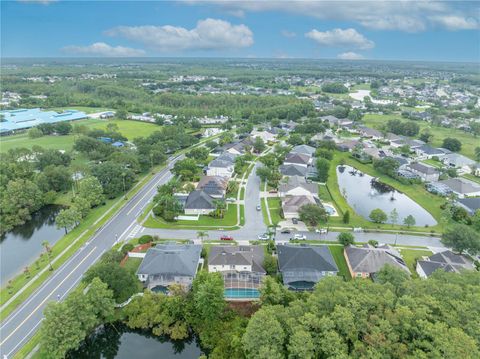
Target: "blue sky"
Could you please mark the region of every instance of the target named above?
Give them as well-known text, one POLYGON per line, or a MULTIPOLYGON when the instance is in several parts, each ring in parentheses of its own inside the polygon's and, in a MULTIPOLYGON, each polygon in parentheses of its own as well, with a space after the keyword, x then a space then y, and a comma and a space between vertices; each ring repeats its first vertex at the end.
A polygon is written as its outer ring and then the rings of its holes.
POLYGON ((443 1, 439 2, 425 0, 409 1, 267 1, 190 0, 169 2, 165 1, 65 1, 38 0, 1 1, 1 57, 31 57, 86 56, 93 57, 152 56, 308 58, 375 59, 479 62, 480 58, 480 8, 478 2, 443 1))

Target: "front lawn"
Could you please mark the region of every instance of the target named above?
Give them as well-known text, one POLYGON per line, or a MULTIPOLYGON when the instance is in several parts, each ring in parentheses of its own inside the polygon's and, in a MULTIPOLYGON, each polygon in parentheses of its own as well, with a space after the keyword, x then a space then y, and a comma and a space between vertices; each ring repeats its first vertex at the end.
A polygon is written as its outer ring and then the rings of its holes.
POLYGON ((276 223, 277 225, 280 221, 284 220, 283 219, 280 214, 281 210, 281 199, 277 197, 270 197, 266 199, 270 210, 271 220, 272 220, 272 224, 276 223))
POLYGON ((237 204, 228 204, 228 207, 225 213, 224 218, 214 218, 210 216, 206 215, 201 215, 197 221, 184 220, 180 220, 172 222, 167 222, 160 218, 155 217, 151 214, 149 217, 144 223, 144 227, 157 228, 176 228, 195 229, 199 227, 211 227, 215 228, 230 227, 237 225, 237 204))

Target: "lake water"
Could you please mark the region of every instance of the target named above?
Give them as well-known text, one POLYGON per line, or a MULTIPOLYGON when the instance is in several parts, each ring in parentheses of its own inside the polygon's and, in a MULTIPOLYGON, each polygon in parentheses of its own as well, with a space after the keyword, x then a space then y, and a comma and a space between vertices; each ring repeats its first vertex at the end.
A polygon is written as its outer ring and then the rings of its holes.
MULTIPOLYGON (((388 216, 395 207, 398 213, 398 224, 402 224, 405 217, 412 215, 416 221, 416 226, 423 226, 427 225, 432 226, 437 224, 436 220, 432 217, 430 213, 406 195, 399 192, 387 186, 377 185, 372 185, 372 177, 366 174, 362 174, 354 168, 349 166, 337 166, 337 173, 338 183, 340 191, 344 196, 351 207, 361 216, 369 220, 369 215, 372 210, 378 208, 382 209, 388 216)), ((387 223, 391 223, 389 218, 387 223)))
POLYGON ((99 328, 96 333, 88 338, 77 351, 71 352, 67 355, 68 359, 146 359, 154 358, 171 359, 197 359, 202 353, 197 341, 194 337, 187 340, 179 341, 172 341, 165 337, 157 337, 146 331, 137 331, 131 330, 123 324, 116 323, 114 324, 108 324, 104 327, 99 328))
POLYGON ((9 279, 22 272, 25 266, 29 265, 37 258, 44 249, 41 243, 46 240, 52 245, 58 241, 65 233, 63 229, 57 229, 54 220, 56 215, 62 206, 48 205, 33 214, 32 219, 23 225, 15 227, 13 230, 0 237, 0 280, 2 288, 9 279))

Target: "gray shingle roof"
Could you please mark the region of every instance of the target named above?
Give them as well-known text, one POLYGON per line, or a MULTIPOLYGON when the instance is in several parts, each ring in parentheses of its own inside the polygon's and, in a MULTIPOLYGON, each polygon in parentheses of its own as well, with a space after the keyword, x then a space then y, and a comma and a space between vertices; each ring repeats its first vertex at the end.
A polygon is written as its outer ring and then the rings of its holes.
POLYGON ((282 175, 287 176, 300 176, 304 177, 305 176, 307 172, 307 168, 303 166, 293 164, 290 164, 286 165, 280 165, 279 169, 282 175))
POLYGON ((137 274, 157 275, 159 274, 168 275, 195 276, 200 257, 202 246, 193 244, 160 244, 155 247, 148 250, 140 266, 137 271, 137 274))
POLYGON ((455 192, 463 194, 478 192, 480 191, 480 186, 473 182, 464 179, 456 178, 453 178, 441 181, 438 182, 445 185, 455 192))
POLYGON ((228 181, 224 177, 216 176, 203 176, 200 180, 197 186, 197 190, 202 190, 206 193, 211 196, 215 196, 215 195, 219 196, 224 194, 227 187, 228 181))
POLYGON ((215 207, 214 202, 213 204, 214 199, 202 190, 195 190, 190 193, 187 198, 184 209, 215 209, 215 207))
POLYGON ((291 153, 298 153, 305 154, 311 156, 315 153, 316 149, 314 147, 307 145, 298 145, 292 148, 291 153))
POLYGON ((219 160, 218 158, 211 161, 208 166, 210 168, 224 168, 233 167, 234 164, 232 162, 220 159, 219 160))
POLYGON ((408 166, 411 168, 417 171, 428 175, 430 174, 434 174, 438 173, 438 170, 435 168, 431 166, 426 165, 421 163, 412 163, 408 166))
POLYGON ((252 265, 252 270, 261 273, 266 273, 262 266, 264 257, 264 251, 263 246, 226 246, 212 246, 210 250, 208 261, 209 265, 252 265))
POLYGON ((377 273, 386 263, 402 269, 409 273, 410 272, 405 263, 396 250, 387 245, 381 247, 375 248, 366 244, 364 247, 346 246, 345 252, 353 272, 360 273, 371 273, 369 274, 377 273))
POLYGON ((292 176, 288 178, 287 182, 283 183, 279 186, 279 192, 287 192, 298 187, 304 188, 308 191, 313 194, 318 194, 318 185, 313 183, 307 183, 304 177, 298 176, 292 176))
POLYGON ((286 156, 284 163, 291 163, 304 164, 304 165, 308 164, 312 156, 301 153, 288 153, 286 156))
POLYGON ((277 245, 277 249, 279 268, 282 273, 284 284, 303 281, 316 283, 324 276, 321 272, 338 272, 338 268, 328 247, 326 246, 309 246, 287 245, 277 245))
POLYGON ((480 209, 480 197, 471 197, 473 198, 468 198, 458 199, 458 202, 469 209, 473 214, 475 211, 480 209))

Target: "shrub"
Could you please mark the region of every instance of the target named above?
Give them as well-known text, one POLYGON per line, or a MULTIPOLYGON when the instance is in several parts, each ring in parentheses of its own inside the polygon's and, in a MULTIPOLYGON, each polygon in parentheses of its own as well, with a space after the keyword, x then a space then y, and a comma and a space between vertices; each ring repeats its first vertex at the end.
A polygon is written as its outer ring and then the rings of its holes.
POLYGON ((134 246, 133 244, 129 243, 125 244, 122 248, 121 252, 125 255, 132 250, 133 250, 134 246))
POLYGON ((138 240, 139 245, 140 244, 144 244, 149 243, 153 241, 153 237, 150 235, 145 235, 141 236, 138 240))

